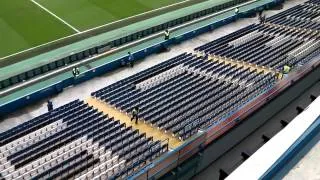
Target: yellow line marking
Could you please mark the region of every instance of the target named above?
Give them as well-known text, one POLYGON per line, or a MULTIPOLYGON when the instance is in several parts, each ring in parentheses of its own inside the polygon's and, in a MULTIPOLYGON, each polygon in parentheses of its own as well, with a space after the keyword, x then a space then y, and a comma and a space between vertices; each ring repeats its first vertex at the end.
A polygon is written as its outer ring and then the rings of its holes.
POLYGON ((179 146, 184 142, 182 140, 181 142, 178 138, 174 137, 170 134, 166 133, 163 131, 149 125, 141 122, 140 120, 138 124, 137 123, 136 125, 134 121, 131 122, 131 118, 126 114, 114 108, 110 105, 103 102, 97 99, 91 97, 86 100, 88 104, 96 108, 104 113, 110 115, 108 116, 113 117, 117 120, 120 120, 121 123, 126 123, 127 126, 131 126, 135 129, 138 129, 140 133, 146 133, 147 137, 152 137, 155 141, 159 140, 162 141, 168 139, 169 139, 169 148, 173 149, 179 146))
MULTIPOLYGON (((265 24, 272 27, 280 28, 288 30, 288 29, 290 30, 294 30, 296 32, 306 32, 308 31, 316 33, 316 34, 320 32, 318 30, 308 29, 297 27, 285 25, 276 24, 268 22, 266 23, 265 24)), ((319 37, 319 36, 320 35, 316 36, 319 37)))
POLYGON ((248 63, 244 61, 239 61, 232 59, 219 56, 213 55, 209 56, 208 55, 208 60, 212 60, 220 62, 224 62, 226 64, 237 65, 237 67, 244 67, 246 70, 246 68, 250 68, 251 71, 256 70, 259 72, 263 71, 265 75, 266 74, 271 73, 273 74, 277 72, 273 70, 272 69, 267 67, 261 66, 254 64, 248 63))

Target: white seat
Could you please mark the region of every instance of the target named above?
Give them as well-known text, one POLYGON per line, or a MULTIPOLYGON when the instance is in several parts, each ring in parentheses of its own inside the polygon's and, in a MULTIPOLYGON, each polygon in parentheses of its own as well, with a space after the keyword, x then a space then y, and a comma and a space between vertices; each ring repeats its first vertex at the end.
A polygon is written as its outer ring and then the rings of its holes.
POLYGON ((46 170, 52 167, 51 163, 47 163, 43 165, 43 168, 46 170))
POLYGON ((64 153, 62 149, 58 149, 58 155, 57 153, 58 156, 64 153))
POLYGON ((104 172, 105 172, 107 168, 104 164, 101 168, 101 171, 104 172))
POLYGON ((20 173, 16 171, 12 173, 12 176, 14 179, 18 177, 19 175, 20 177, 20 173))
POLYGON ((56 152, 52 154, 52 159, 56 158, 58 155, 58 151, 56 151, 56 152))
POLYGON ((39 174, 45 171, 44 168, 41 167, 37 169, 37 173, 39 174))
POLYGON ((38 170, 36 169, 29 174, 33 177, 37 175, 38 174, 38 170))
POLYGON ((32 165, 28 165, 27 167, 26 165, 26 171, 28 172, 32 170, 32 165))
POLYGON ((76 155, 77 154, 81 152, 81 147, 78 147, 75 151, 76 155))
POLYGON ((19 170, 19 174, 23 174, 26 173, 26 169, 24 168, 20 168, 19 170))
POLYGON ((31 175, 28 173, 27 173, 23 175, 23 179, 31 179, 31 175))
POLYGON ((5 176, 9 174, 10 174, 15 171, 13 166, 7 169, 3 172, 1 172, 3 176, 5 176))
POLYGON ((62 156, 57 157, 56 159, 58 163, 63 161, 64 160, 62 156))
POLYGON ((54 166, 58 164, 57 160, 53 160, 52 162, 51 160, 51 166, 54 166))
POLYGON ((46 155, 45 160, 46 162, 50 161, 52 159, 51 156, 51 155, 47 156, 46 155))
POLYGON ((8 180, 13 180, 13 175, 12 174, 9 174, 4 178, 8 180))
POLYGON ((40 164, 44 164, 46 162, 45 158, 41 158, 40 160, 40 164))
POLYGON ((87 177, 88 179, 92 179, 94 175, 93 172, 94 171, 90 171, 89 173, 88 171, 87 177))
POLYGON ((105 162, 107 158, 105 157, 107 156, 102 155, 104 156, 100 156, 100 160, 101 162, 105 162))
POLYGON ((95 168, 93 172, 94 176, 96 176, 100 174, 100 169, 98 167, 96 170, 95 168))

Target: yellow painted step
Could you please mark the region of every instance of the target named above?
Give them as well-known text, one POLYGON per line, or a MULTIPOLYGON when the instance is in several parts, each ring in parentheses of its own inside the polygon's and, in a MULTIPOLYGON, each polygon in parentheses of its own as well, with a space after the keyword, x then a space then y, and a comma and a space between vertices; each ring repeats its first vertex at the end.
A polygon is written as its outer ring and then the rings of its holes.
POLYGON ((108 104, 105 103, 97 99, 91 97, 86 100, 88 104, 96 108, 104 113, 110 115, 108 116, 113 117, 117 120, 120 120, 121 123, 126 123, 127 126, 131 126, 135 129, 138 129, 140 133, 146 133, 147 137, 151 137, 152 136, 155 141, 159 140, 162 141, 168 139, 169 139, 169 148, 173 149, 181 145, 183 142, 178 139, 179 138, 174 137, 167 133, 155 127, 153 127, 140 121, 137 125, 133 120, 131 123, 131 118, 126 114, 119 111, 108 104))
POLYGON ((252 64, 242 61, 238 61, 231 59, 213 55, 208 57, 208 60, 212 60, 220 62, 224 62, 226 64, 237 65, 239 67, 243 66, 246 70, 246 68, 250 68, 251 71, 256 70, 259 72, 263 71, 265 74, 270 73, 274 74, 276 72, 270 68, 264 67, 265 66, 260 66, 252 64))

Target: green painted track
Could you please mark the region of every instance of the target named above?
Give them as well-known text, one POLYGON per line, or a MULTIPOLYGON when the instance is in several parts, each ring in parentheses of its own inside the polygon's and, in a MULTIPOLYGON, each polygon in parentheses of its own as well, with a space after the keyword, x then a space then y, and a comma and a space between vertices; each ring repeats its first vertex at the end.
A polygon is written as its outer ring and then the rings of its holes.
POLYGON ((74 31, 64 24, 49 14, 33 4, 30 0, 1 0, 0 7, 0 58, 8 55, 14 53, 51 41, 70 35, 74 33, 74 31))

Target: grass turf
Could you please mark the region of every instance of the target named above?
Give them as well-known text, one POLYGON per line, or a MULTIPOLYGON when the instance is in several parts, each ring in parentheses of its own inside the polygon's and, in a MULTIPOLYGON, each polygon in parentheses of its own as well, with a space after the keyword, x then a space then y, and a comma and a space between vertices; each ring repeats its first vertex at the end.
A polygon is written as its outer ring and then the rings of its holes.
POLYGON ((83 31, 91 28, 99 26, 121 19, 142 13, 148 11, 161 7, 169 5, 174 3, 184 1, 182 0, 37 0, 40 4, 47 8, 66 21, 76 28, 83 31))
MULTIPOLYGON (((76 32, 75 31, 33 3, 29 0, 2 0, 0 8, 0 58, 42 44, 70 35, 76 32)), ((37 0, 37 2, 77 29, 82 31, 121 19, 175 3, 184 0, 37 0)))
POLYGON ((74 33, 74 31, 58 20, 51 15, 44 11, 28 0, 2 0, 0 8, 0 57, 2 57, 36 46, 74 33))

